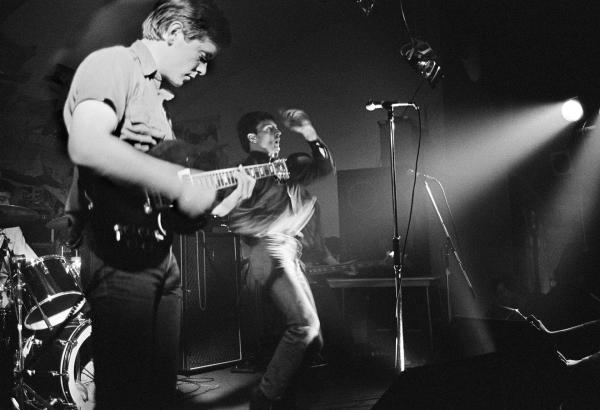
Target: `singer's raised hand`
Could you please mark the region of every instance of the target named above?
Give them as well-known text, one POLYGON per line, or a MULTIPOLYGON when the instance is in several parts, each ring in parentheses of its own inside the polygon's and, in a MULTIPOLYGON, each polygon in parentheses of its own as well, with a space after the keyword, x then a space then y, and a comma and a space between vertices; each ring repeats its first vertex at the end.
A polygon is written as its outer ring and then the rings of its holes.
POLYGON ((303 110, 297 109, 289 109, 285 110, 280 110, 280 114, 283 120, 283 124, 290 130, 302 134, 306 140, 311 141, 318 139, 318 135, 307 114, 303 110))

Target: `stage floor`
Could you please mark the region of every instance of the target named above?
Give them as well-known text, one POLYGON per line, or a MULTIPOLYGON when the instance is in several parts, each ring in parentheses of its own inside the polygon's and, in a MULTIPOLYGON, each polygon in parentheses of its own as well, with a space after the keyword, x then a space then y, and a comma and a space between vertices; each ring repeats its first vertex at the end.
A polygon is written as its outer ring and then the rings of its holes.
MULTIPOLYGON (((393 369, 374 369, 370 366, 360 367, 347 367, 343 369, 337 366, 329 364, 324 367, 305 370, 295 388, 295 404, 298 409, 371 409, 378 400, 394 381, 393 369)), ((228 410, 247 409, 252 388, 258 384, 261 373, 238 373, 232 372, 233 367, 221 369, 186 376, 180 375, 178 383, 179 399, 177 408, 182 410, 203 409, 228 410)))

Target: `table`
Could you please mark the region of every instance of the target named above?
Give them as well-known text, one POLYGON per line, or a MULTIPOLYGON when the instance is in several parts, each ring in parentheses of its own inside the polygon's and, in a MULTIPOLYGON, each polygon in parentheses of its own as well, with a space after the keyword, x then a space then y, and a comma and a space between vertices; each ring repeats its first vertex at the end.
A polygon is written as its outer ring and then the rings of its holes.
MULTIPOLYGON (((345 313, 345 289, 348 288, 390 287, 395 288, 395 278, 391 277, 383 278, 331 278, 325 279, 330 288, 342 290, 342 312, 345 313)), ((402 278, 401 283, 401 288, 408 288, 412 287, 423 288, 426 298, 427 318, 427 322, 430 346, 433 351, 433 333, 432 318, 430 300, 430 287, 437 285, 438 277, 426 276, 428 277, 410 277, 402 278)))

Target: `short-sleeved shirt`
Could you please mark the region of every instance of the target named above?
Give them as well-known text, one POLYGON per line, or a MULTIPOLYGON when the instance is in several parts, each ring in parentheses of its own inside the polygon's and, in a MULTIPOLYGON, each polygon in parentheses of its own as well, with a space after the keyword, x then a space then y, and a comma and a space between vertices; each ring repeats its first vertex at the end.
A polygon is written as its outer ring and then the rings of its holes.
POLYGON ((161 88, 161 77, 151 53, 140 39, 128 47, 116 46, 95 51, 83 60, 76 72, 67 97, 63 112, 64 119, 67 129, 70 128, 73 112, 78 104, 87 100, 95 100, 105 102, 114 109, 118 119, 118 125, 114 135, 119 135, 121 127, 125 119, 129 118, 132 122, 143 122, 164 132, 165 139, 173 139, 173 133, 163 105, 163 101, 172 99, 173 94, 161 88))
MULTIPOLYGON (((113 108, 118 119, 118 126, 114 132, 115 136, 119 135, 126 117, 133 122, 143 122, 163 132, 166 140, 175 139, 163 103, 173 98, 173 94, 161 87, 162 79, 151 53, 140 39, 129 47, 117 46, 101 49, 92 53, 82 61, 75 74, 63 110, 63 115, 66 127, 70 129, 73 113, 78 104, 87 100, 103 101, 113 108)), ((67 201, 66 212, 75 213, 83 209, 82 199, 79 193, 78 178, 74 177, 67 201)))

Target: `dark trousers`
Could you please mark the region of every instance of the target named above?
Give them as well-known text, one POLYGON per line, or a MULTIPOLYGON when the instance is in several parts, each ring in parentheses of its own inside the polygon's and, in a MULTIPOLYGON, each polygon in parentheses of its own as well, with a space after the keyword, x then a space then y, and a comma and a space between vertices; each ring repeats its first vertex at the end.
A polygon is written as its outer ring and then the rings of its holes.
POLYGON ((320 332, 320 326, 313 296, 303 271, 299 258, 302 245, 294 238, 286 235, 270 235, 260 239, 257 244, 251 246, 249 257, 249 288, 259 285, 268 293, 273 303, 285 319, 285 330, 266 369, 259 386, 263 393, 270 399, 276 399, 282 396, 300 368, 306 352, 309 347, 319 350, 322 345, 322 338, 320 332))
POLYGON ((93 353, 96 393, 96 410, 133 409, 172 409, 175 398, 177 371, 177 355, 179 346, 181 303, 180 272, 174 257, 170 253, 157 267, 136 271, 125 271, 107 265, 91 251, 85 250, 82 254, 82 264, 81 275, 84 292, 91 307, 92 333, 91 337, 93 353))

